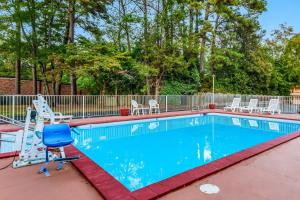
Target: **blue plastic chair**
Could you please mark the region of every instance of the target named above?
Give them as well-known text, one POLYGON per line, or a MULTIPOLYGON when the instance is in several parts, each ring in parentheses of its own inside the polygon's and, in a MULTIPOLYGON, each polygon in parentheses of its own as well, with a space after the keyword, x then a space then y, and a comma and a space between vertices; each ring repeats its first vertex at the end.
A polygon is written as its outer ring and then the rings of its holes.
MULTIPOLYGON (((41 167, 40 172, 45 173, 46 176, 50 176, 50 174, 48 170, 47 171, 47 166, 49 162, 49 159, 48 148, 57 148, 66 146, 73 143, 75 141, 74 140, 71 136, 71 129, 68 124, 51 124, 46 126, 45 126, 43 130, 43 140, 42 138, 43 143, 46 147, 46 160, 45 164, 41 167)), ((62 169, 62 165, 64 161, 68 161, 75 160, 79 158, 79 156, 74 156, 76 157, 60 158, 56 158, 52 160, 58 162, 58 166, 57 170, 58 170, 62 169)))

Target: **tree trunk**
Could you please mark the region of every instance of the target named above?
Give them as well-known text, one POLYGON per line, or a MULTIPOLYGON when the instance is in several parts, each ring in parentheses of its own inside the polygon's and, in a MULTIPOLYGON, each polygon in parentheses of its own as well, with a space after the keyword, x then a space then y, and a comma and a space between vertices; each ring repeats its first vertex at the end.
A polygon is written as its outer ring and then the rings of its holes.
POLYGON ((206 36, 207 32, 206 27, 206 23, 208 23, 208 20, 210 12, 210 4, 208 3, 207 2, 205 10, 204 23, 204 29, 203 31, 203 27, 200 34, 200 53, 198 57, 199 61, 199 73, 204 73, 205 61, 205 56, 206 40, 207 40, 206 36))
POLYGON ((61 81, 63 73, 61 69, 59 69, 59 71, 56 77, 55 86, 55 94, 57 95, 61 95, 61 81))
MULTIPOLYGON (((173 5, 172 1, 170 1, 171 3, 170 8, 171 6, 170 11, 170 16, 168 22, 169 20, 169 26, 168 26, 170 34, 169 38, 171 46, 172 44, 173 46, 174 35, 175 37, 175 31, 174 18, 173 14, 174 8, 174 3, 173 5)), ((172 49, 173 51, 173 48, 172 49)))
POLYGON ((56 93, 55 86, 56 88, 55 73, 55 66, 52 60, 51 62, 51 83, 52 93, 53 95, 57 95, 56 93))
POLYGON ((162 26, 164 30, 165 42, 166 49, 167 48, 170 46, 170 33, 169 26, 168 21, 169 23, 168 16, 168 11, 167 0, 162 0, 162 24, 163 22, 162 26))
MULTIPOLYGON (((195 20, 194 35, 194 49, 197 51, 195 51, 197 55, 200 55, 199 43, 200 39, 199 30, 200 19, 198 18, 200 18, 199 9, 196 9, 195 12, 195 20)), ((199 70, 200 63, 198 58, 197 60, 197 66, 199 70)))
POLYGON ((32 57, 33 61, 32 68, 32 80, 33 94, 36 95, 37 93, 37 77, 36 73, 38 53, 38 46, 36 30, 36 13, 35 0, 30 0, 30 15, 32 30, 32 57))
MULTIPOLYGON (((127 46, 128 53, 131 54, 131 47, 130 32, 130 28, 127 21, 125 21, 124 24, 124 28, 126 36, 127 46)), ((120 0, 121 10, 122 8, 122 12, 123 18, 126 14, 126 10, 124 0, 120 0)))
POLYGON ((21 77, 20 73, 21 69, 21 26, 20 9, 20 0, 17 0, 16 3, 16 11, 15 11, 17 16, 16 21, 16 56, 15 73, 15 92, 16 94, 20 94, 21 92, 21 77))
MULTIPOLYGON (((147 4, 147 0, 143 0, 143 26, 144 44, 144 65, 145 63, 148 67, 148 61, 147 57, 148 51, 148 13, 147 4)), ((149 73, 146 77, 146 83, 147 91, 147 95, 150 95, 150 86, 151 88, 149 77, 149 73)))
MULTIPOLYGON (((75 0, 69 0, 68 15, 68 26, 69 24, 68 31, 68 44, 72 44, 74 43, 75 25, 75 0)), ((77 95, 77 88, 76 67, 76 63, 74 62, 73 61, 70 65, 70 73, 71 91, 71 95, 77 95)))
POLYGON ((118 23, 119 21, 118 27, 117 40, 117 44, 119 48, 119 51, 122 51, 122 47, 121 38, 122 27, 121 22, 122 24, 121 19, 122 19, 121 4, 119 0, 118 13, 118 21, 119 19, 118 23))
MULTIPOLYGON (((52 10, 50 19, 48 27, 48 31, 46 35, 48 48, 51 48, 52 46, 52 37, 53 33, 52 28, 53 28, 54 18, 56 13, 55 10, 55 6, 54 6, 52 1, 50 1, 51 10, 52 10)), ((51 69, 51 80, 52 94, 54 95, 58 95, 58 93, 56 93, 56 86, 58 82, 60 85, 60 82, 62 80, 57 80, 55 73, 55 70, 56 66, 53 60, 51 59, 50 63, 51 69)), ((67 41, 65 37, 64 39, 67 41)), ((59 78, 61 79, 61 77, 59 78)))
POLYGON ((193 46, 192 48, 193 40, 193 34, 194 18, 194 12, 192 8, 189 8, 189 41, 188 46, 189 50, 192 50, 193 46))
POLYGON ((155 92, 156 100, 157 98, 160 94, 161 84, 161 78, 159 77, 157 77, 155 83, 155 92))
MULTIPOLYGON (((147 55, 148 51, 148 15, 147 4, 147 0, 143 0, 143 26, 144 42, 144 47, 145 55, 147 55)), ((144 62, 147 63, 146 59, 144 62)))
POLYGON ((101 91, 101 95, 105 95, 106 92, 107 82, 105 79, 103 82, 102 90, 101 91))
POLYGON ((161 84, 165 71, 165 69, 163 69, 159 72, 161 73, 156 77, 155 84, 155 95, 156 97, 160 95, 161 84))
POLYGON ((40 68, 42 76, 41 75, 42 79, 43 87, 44 92, 42 92, 46 95, 49 95, 50 94, 47 80, 46 75, 46 65, 42 63, 40 63, 40 68))
POLYGON ((221 17, 217 14, 215 22, 214 30, 212 34, 212 38, 211 51, 211 73, 214 74, 215 72, 216 65, 215 54, 216 44, 216 40, 217 32, 219 24, 219 17, 221 17))
POLYGON ((147 91, 147 95, 151 95, 151 79, 148 78, 150 77, 146 77, 146 83, 147 91))

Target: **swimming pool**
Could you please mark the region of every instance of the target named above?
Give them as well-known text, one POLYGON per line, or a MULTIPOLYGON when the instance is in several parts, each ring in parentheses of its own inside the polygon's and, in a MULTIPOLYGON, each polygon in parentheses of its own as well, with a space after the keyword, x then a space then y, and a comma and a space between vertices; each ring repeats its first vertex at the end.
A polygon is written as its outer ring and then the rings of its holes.
POLYGON ((149 185, 213 161, 289 133, 294 132, 300 129, 300 124, 296 122, 280 120, 273 120, 269 119, 216 114, 209 114, 205 115, 197 115, 144 120, 112 123, 96 125, 87 125, 76 127, 80 135, 74 135, 75 141, 74 145, 83 153, 100 166, 126 187, 129 191, 134 191, 149 185))

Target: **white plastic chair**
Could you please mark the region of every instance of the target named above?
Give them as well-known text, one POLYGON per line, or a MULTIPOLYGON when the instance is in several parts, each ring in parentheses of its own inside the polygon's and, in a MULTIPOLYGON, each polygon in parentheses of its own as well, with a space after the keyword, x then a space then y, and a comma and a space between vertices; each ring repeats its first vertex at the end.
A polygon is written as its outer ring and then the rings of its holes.
POLYGON ((148 103, 149 103, 149 114, 152 114, 153 109, 155 113, 160 113, 160 110, 159 105, 156 100, 152 99, 150 99, 148 103))
POLYGON ((257 107, 258 103, 258 99, 250 99, 248 106, 246 106, 240 107, 240 112, 247 111, 250 113, 251 113, 259 108, 257 107))
POLYGON ((234 98, 231 105, 224 107, 224 110, 232 110, 230 111, 235 112, 236 109, 237 111, 240 107, 241 98, 234 98))
POLYGON ((134 115, 135 112, 138 116, 140 113, 140 109, 142 112, 143 115, 144 113, 144 108, 142 104, 138 104, 135 100, 131 100, 131 115, 134 115))

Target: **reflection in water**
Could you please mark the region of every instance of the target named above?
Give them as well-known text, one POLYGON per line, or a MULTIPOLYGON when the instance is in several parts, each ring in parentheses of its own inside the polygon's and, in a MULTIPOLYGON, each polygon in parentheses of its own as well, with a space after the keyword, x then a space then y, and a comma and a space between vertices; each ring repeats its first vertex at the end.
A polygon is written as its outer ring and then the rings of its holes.
POLYGON ((258 124, 256 120, 249 120, 249 125, 252 127, 258 127, 258 124))
POLYGON ((212 157, 211 152, 210 145, 207 137, 205 137, 205 142, 204 153, 203 157, 204 155, 204 162, 208 162, 211 161, 212 157))
POLYGON ((106 140, 107 138, 107 136, 100 136, 99 139, 102 140, 106 140))
POLYGON ((136 124, 132 125, 131 129, 131 133, 132 133, 136 132, 139 128, 139 124, 136 124))
POLYGON ((201 158, 201 154, 200 145, 201 144, 197 143, 197 157, 199 161, 201 158))
POLYGON ((269 126, 270 130, 279 131, 279 124, 274 122, 269 122, 269 126))
POLYGON ((240 126, 241 126, 241 123, 239 119, 237 118, 232 118, 233 125, 240 126))
POLYGON ((151 122, 148 127, 150 130, 156 129, 159 125, 159 122, 151 122))
POLYGON ((192 118, 191 122, 190 123, 191 126, 194 126, 199 125, 199 119, 197 118, 192 118))
POLYGON ((89 129, 76 128, 81 135, 74 134, 75 140, 75 146, 103 168, 128 188, 132 191, 188 170, 250 147, 266 141, 297 130, 300 128, 300 124, 290 123, 284 123, 261 120, 254 120, 247 118, 241 118, 237 117, 205 115, 206 116, 195 116, 144 121, 131 123, 117 124, 111 123, 106 126, 102 125, 100 126, 94 125, 89 129))

